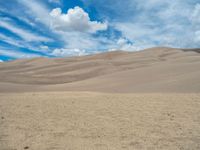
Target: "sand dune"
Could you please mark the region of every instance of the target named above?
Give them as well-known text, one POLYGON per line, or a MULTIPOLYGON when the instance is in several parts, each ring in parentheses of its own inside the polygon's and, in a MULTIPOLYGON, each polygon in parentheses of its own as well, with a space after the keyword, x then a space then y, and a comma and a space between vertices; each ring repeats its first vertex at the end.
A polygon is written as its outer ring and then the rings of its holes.
POLYGON ((13 61, 0 64, 0 92, 34 91, 91 91, 114 92, 200 92, 200 56, 198 49, 188 50, 184 50, 168 48, 153 48, 137 52, 127 52, 117 51, 87 56, 67 58, 58 58, 54 59, 42 58, 26 59, 13 61))

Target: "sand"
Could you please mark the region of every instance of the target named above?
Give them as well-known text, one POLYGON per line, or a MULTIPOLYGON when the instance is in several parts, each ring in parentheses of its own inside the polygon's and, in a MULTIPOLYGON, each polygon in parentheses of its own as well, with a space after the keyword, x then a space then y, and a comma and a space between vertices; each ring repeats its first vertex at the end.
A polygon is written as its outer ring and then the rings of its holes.
POLYGON ((61 91, 82 91, 130 93, 135 92, 152 93, 165 92, 169 93, 173 92, 177 93, 200 92, 200 53, 192 50, 184 50, 168 48, 153 48, 137 52, 125 52, 119 51, 87 56, 67 58, 59 58, 55 59, 41 58, 18 60, 0 64, 0 92, 21 92, 61 91))
POLYGON ((21 150, 25 149, 36 150, 153 150, 157 149, 162 150, 200 150, 200 94, 110 94, 90 92, 44 92, 38 93, 24 93, 0 94, 0 150, 21 150))
POLYGON ((125 52, 119 51, 80 57, 64 58, 56 58, 52 59, 46 58, 22 59, 4 63, 0 63, 0 150, 21 150, 25 149, 36 150, 200 150, 200 53, 199 49, 189 49, 185 50, 162 47, 149 49, 137 52, 125 52))

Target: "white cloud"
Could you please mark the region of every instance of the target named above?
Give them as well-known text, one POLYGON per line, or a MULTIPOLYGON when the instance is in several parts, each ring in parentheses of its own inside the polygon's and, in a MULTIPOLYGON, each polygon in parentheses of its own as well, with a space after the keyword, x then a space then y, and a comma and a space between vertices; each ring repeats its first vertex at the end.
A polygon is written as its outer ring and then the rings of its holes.
POLYGON ((31 44, 23 40, 19 40, 12 37, 10 37, 0 33, 0 40, 1 40, 13 46, 15 46, 19 48, 28 48, 30 50, 37 52, 48 52, 49 50, 49 48, 48 47, 43 45, 41 46, 34 46, 31 44))
POLYGON ((162 46, 178 47, 187 48, 192 47, 192 48, 200 46, 200 43, 195 41, 194 37, 200 29, 200 2, 198 5, 197 1, 185 0, 169 0, 165 1, 161 0, 116 0, 82 0, 86 6, 93 6, 97 10, 98 14, 105 15, 102 17, 106 17, 110 24, 111 24, 118 30, 122 32, 122 36, 134 42, 133 43, 132 46, 141 47, 143 50, 143 47, 162 46))
MULTIPOLYGON (((52 6, 60 3, 63 0, 47 0, 47 2, 40 0, 15 0, 18 1, 17 5, 20 6, 20 10, 17 9, 10 12, 13 14, 28 24, 29 24, 41 31, 49 31, 49 28, 52 29, 51 36, 57 38, 59 47, 62 46, 64 48, 56 49, 51 52, 52 47, 40 46, 41 43, 31 45, 36 46, 38 50, 43 51, 48 54, 51 53, 58 56, 72 55, 73 54, 79 55, 82 50, 92 51, 96 51, 103 49, 137 50, 155 46, 190 47, 195 47, 200 46, 200 5, 196 1, 184 0, 169 0, 165 1, 161 0, 116 0, 82 0, 85 8, 90 4, 94 7, 99 17, 107 19, 112 30, 114 28, 121 32, 120 35, 116 35, 112 36, 114 33, 107 32, 105 38, 101 35, 95 36, 91 33, 107 29, 107 22, 94 21, 90 19, 89 14, 79 7, 77 7, 70 9, 64 14, 60 8, 52 9, 52 6), (41 27, 41 23, 44 25, 41 27)), ((13 27, 15 27, 9 30, 21 36, 23 40, 15 40, 15 38, 7 37, 0 35, 0 39, 2 39, 10 44, 20 47, 30 47, 32 42, 28 41, 44 40, 42 35, 42 39, 38 38, 39 36, 31 31, 24 30, 18 26, 16 27, 11 21, 6 22, 13 27), (15 30, 20 28, 21 30, 15 30)))
POLYGON ((68 10, 67 14, 62 14, 62 12, 60 8, 53 9, 50 14, 52 18, 52 22, 51 24, 52 28, 59 31, 74 32, 83 32, 94 33, 101 30, 106 30, 107 28, 107 23, 103 23, 95 21, 91 21, 88 14, 81 8, 77 6, 77 7, 68 10))
POLYGON ((123 46, 123 45, 128 43, 128 40, 124 38, 120 38, 117 42, 117 43, 119 46, 123 46))
POLYGON ((128 41, 128 40, 124 38, 120 38, 119 40, 118 38, 117 45, 119 50, 131 50, 135 50, 135 46, 134 49, 133 48, 133 44, 128 41))
POLYGON ((71 56, 79 56, 86 55, 86 54, 85 50, 75 49, 62 48, 58 49, 60 48, 56 48, 51 54, 54 56, 60 57, 71 56))
MULTIPOLYGON (((48 2, 58 4, 61 0, 49 0, 46 2, 38 0, 17 0, 20 6, 22 4, 26 7, 22 7, 19 12, 23 12, 22 16, 29 20, 23 20, 29 24, 33 23, 34 28, 39 28, 36 30, 45 31, 49 31, 49 28, 52 29, 51 36, 57 38, 59 47, 63 45, 63 48, 55 49, 51 52, 52 47, 38 46, 39 50, 44 51, 49 54, 50 53, 56 56, 79 55, 85 52, 82 50, 93 51, 97 51, 103 49, 137 50, 155 46, 187 47, 195 47, 200 46, 200 4, 186 0, 170 0, 166 1, 160 0, 116 0, 82 0, 85 7, 89 6, 85 3, 92 3, 101 19, 102 18, 106 18, 109 22, 111 30, 117 29, 121 35, 117 35, 111 31, 106 32, 106 36, 99 35, 94 37, 93 33, 107 29, 107 22, 94 21, 90 19, 89 14, 79 7, 77 7, 70 9, 64 14, 60 8, 53 9, 48 2), (41 28, 41 23, 45 25, 41 28)), ((27 47, 27 44, 23 43, 20 41, 14 41, 4 37, 4 40, 14 45, 18 46, 23 45, 27 47)), ((17 31, 17 34, 21 34, 21 37, 28 37, 27 35, 17 31)), ((31 39, 23 42, 33 41, 37 38, 33 37, 29 37, 31 39)), ((9 22, 8 23, 16 28, 20 28, 9 22)), ((35 33, 29 31, 32 35, 32 33, 38 37, 35 33)), ((22 30, 26 32, 28 30, 22 30)))
POLYGON ((0 47, 0 55, 7 56, 14 58, 27 58, 40 57, 40 55, 27 53, 22 52, 13 50, 10 50, 4 49, 0 47))
MULTIPOLYGON (((46 26, 42 26, 45 28, 49 30, 49 28, 52 29, 58 23, 59 27, 62 26, 65 32, 62 30, 53 29, 51 34, 56 38, 59 45, 63 44, 63 48, 71 49, 72 50, 77 48, 80 49, 94 50, 101 49, 102 46, 106 46, 99 43, 101 42, 101 38, 97 37, 93 37, 91 33, 93 33, 97 31, 106 29, 107 28, 107 24, 106 23, 102 23, 95 21, 91 21, 88 14, 81 8, 77 7, 78 8, 71 9, 67 12, 71 12, 72 13, 62 14, 61 9, 60 11, 57 15, 60 15, 59 17, 55 17, 56 15, 54 16, 53 18, 50 14, 54 11, 51 11, 50 7, 41 1, 29 0, 30 1, 24 0, 18 0, 18 4, 23 5, 22 7, 24 11, 24 12, 23 16, 28 17, 35 20, 34 22, 37 26, 38 30, 41 30, 40 26, 38 26, 38 22, 43 24, 46 26), (64 15, 64 19, 67 15, 69 19, 69 21, 66 28, 66 23, 65 21, 63 25, 63 21, 60 17, 64 15), (81 20, 78 20, 78 15, 80 15, 81 20), (53 26, 49 26, 51 25, 51 21, 53 26), (83 21, 82 19, 81 17, 83 17, 83 21), (61 21, 60 23, 59 20, 61 21), (84 21, 86 22, 81 22, 84 21)), ((10 38, 9 40, 4 38, 5 41, 10 43, 11 44, 19 47, 21 44, 21 47, 24 46, 28 48, 27 45, 32 45, 28 43, 30 42, 24 40, 24 42, 12 40, 10 38)), ((41 51, 48 52, 46 53, 50 54, 51 49, 50 47, 48 51, 46 47, 38 47, 37 45, 36 50, 41 51)), ((37 38, 30 38, 33 39, 39 39, 37 35, 37 38)), ((27 35, 23 36, 24 37, 27 35)))
POLYGON ((37 41, 44 42, 48 42, 53 41, 50 38, 42 36, 39 35, 23 29, 17 27, 6 21, 1 20, 0 22, 0 26, 7 29, 16 34, 26 41, 30 42, 31 41, 35 41, 39 42, 37 41))
POLYGON ((4 61, 0 59, 0 63, 4 62, 4 61))
POLYGON ((40 48, 41 50, 45 51, 49 51, 49 47, 45 45, 41 45, 40 48))
POLYGON ((141 24, 125 22, 121 23, 122 22, 116 22, 115 24, 114 22, 114 27, 122 32, 122 36, 126 38, 120 38, 116 43, 117 46, 118 44, 118 49, 125 50, 141 50, 146 48, 156 46, 149 42, 152 42, 146 37, 151 37, 155 36, 155 34, 159 31, 156 29, 149 29, 149 28, 144 26, 141 24), (132 41, 133 43, 128 42, 128 40, 132 41))
POLYGON ((89 16, 83 9, 79 7, 75 7, 74 9, 69 9, 67 13, 66 14, 62 14, 62 12, 60 8, 53 9, 50 14, 52 22, 51 27, 60 37, 64 41, 65 45, 64 44, 64 49, 56 50, 55 52, 61 53, 63 55, 71 55, 71 52, 68 52, 74 50, 74 54, 79 55, 85 52, 82 51, 83 50, 94 50, 101 49, 103 45, 101 44, 102 38, 100 37, 93 37, 91 33, 94 33, 100 30, 106 30, 107 28, 107 23, 102 23, 90 20, 89 16), (77 49, 81 50, 81 51, 82 52, 77 52, 77 49))
POLYGON ((22 9, 24 8, 20 9, 20 11, 17 9, 10 11, 9 9, 1 8, 0 7, 0 11, 2 11, 2 12, 7 14, 11 16, 14 14, 16 17, 17 15, 17 17, 20 21, 24 22, 29 25, 33 27, 36 27, 37 25, 31 18, 30 16, 26 16, 24 10, 22 9))
POLYGON ((191 20, 195 28, 196 27, 200 29, 199 25, 200 27, 200 4, 196 4, 193 11, 191 15, 191 20))
POLYGON ((29 15, 34 18, 41 23, 43 23, 47 28, 54 29, 52 30, 54 37, 58 37, 58 43, 63 42, 64 44, 63 48, 74 49, 74 48, 85 49, 91 49, 95 50, 101 48, 99 47, 103 46, 105 46, 100 44, 99 38, 94 37, 90 34, 100 30, 106 30, 107 28, 107 23, 103 23, 95 21, 91 21, 88 14, 81 8, 77 7, 73 9, 69 9, 67 13, 66 14, 62 13, 61 9, 59 8, 51 10, 41 1, 28 0, 18 0, 18 2, 24 5, 27 9, 26 14, 28 11, 28 15, 29 15), (66 21, 66 19, 67 18, 70 20, 66 21))
POLYGON ((198 31, 196 31, 195 34, 195 39, 193 39, 197 42, 200 42, 200 30, 198 31))
POLYGON ((61 1, 59 0, 49 0, 49 3, 52 3, 61 4, 61 1))
POLYGON ((23 44, 19 41, 15 39, 13 39, 0 33, 0 40, 1 40, 9 44, 19 47, 23 46, 23 44))
POLYGON ((45 4, 44 6, 44 3, 34 0, 17 0, 19 3, 24 5, 27 9, 26 10, 26 14, 27 12, 29 16, 30 15, 33 19, 34 18, 36 22, 40 22, 47 26, 49 26, 50 20, 49 14, 50 10, 45 4))
POLYGON ((115 41, 111 44, 111 48, 108 50, 111 51, 121 50, 126 51, 137 51, 145 49, 151 47, 153 47, 153 45, 150 45, 144 42, 140 41, 136 41, 133 43, 131 43, 128 39, 124 38, 119 38, 119 39, 115 41))

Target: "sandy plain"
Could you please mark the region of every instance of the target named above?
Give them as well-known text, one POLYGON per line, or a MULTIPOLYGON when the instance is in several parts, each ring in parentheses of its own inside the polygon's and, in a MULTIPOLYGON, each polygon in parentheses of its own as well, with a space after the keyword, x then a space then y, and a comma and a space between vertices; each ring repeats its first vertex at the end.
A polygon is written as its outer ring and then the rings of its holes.
POLYGON ((200 150, 200 94, 114 94, 110 94, 90 92, 38 92, 34 93, 20 93, 0 94, 0 150, 21 150, 25 149, 36 150, 124 150, 153 150, 157 149, 162 150, 200 150))

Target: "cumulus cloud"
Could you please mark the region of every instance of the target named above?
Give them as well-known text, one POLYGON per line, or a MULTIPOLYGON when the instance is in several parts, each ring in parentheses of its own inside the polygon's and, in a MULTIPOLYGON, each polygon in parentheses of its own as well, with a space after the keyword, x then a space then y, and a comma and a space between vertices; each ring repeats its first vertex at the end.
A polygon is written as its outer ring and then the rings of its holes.
POLYGON ((61 48, 56 48, 56 50, 55 48, 51 54, 54 56, 58 57, 73 56, 79 56, 86 55, 86 54, 85 50, 76 49, 75 47, 75 49, 61 48))
POLYGON ((74 9, 69 9, 67 13, 65 14, 63 14, 61 9, 59 8, 57 8, 53 9, 50 13, 51 18, 52 16, 51 27, 54 29, 60 31, 69 32, 71 31, 89 33, 94 33, 101 30, 106 30, 107 28, 107 23, 103 23, 95 21, 91 21, 89 16, 87 12, 86 12, 81 8, 77 6, 78 7, 72 8, 74 9))

